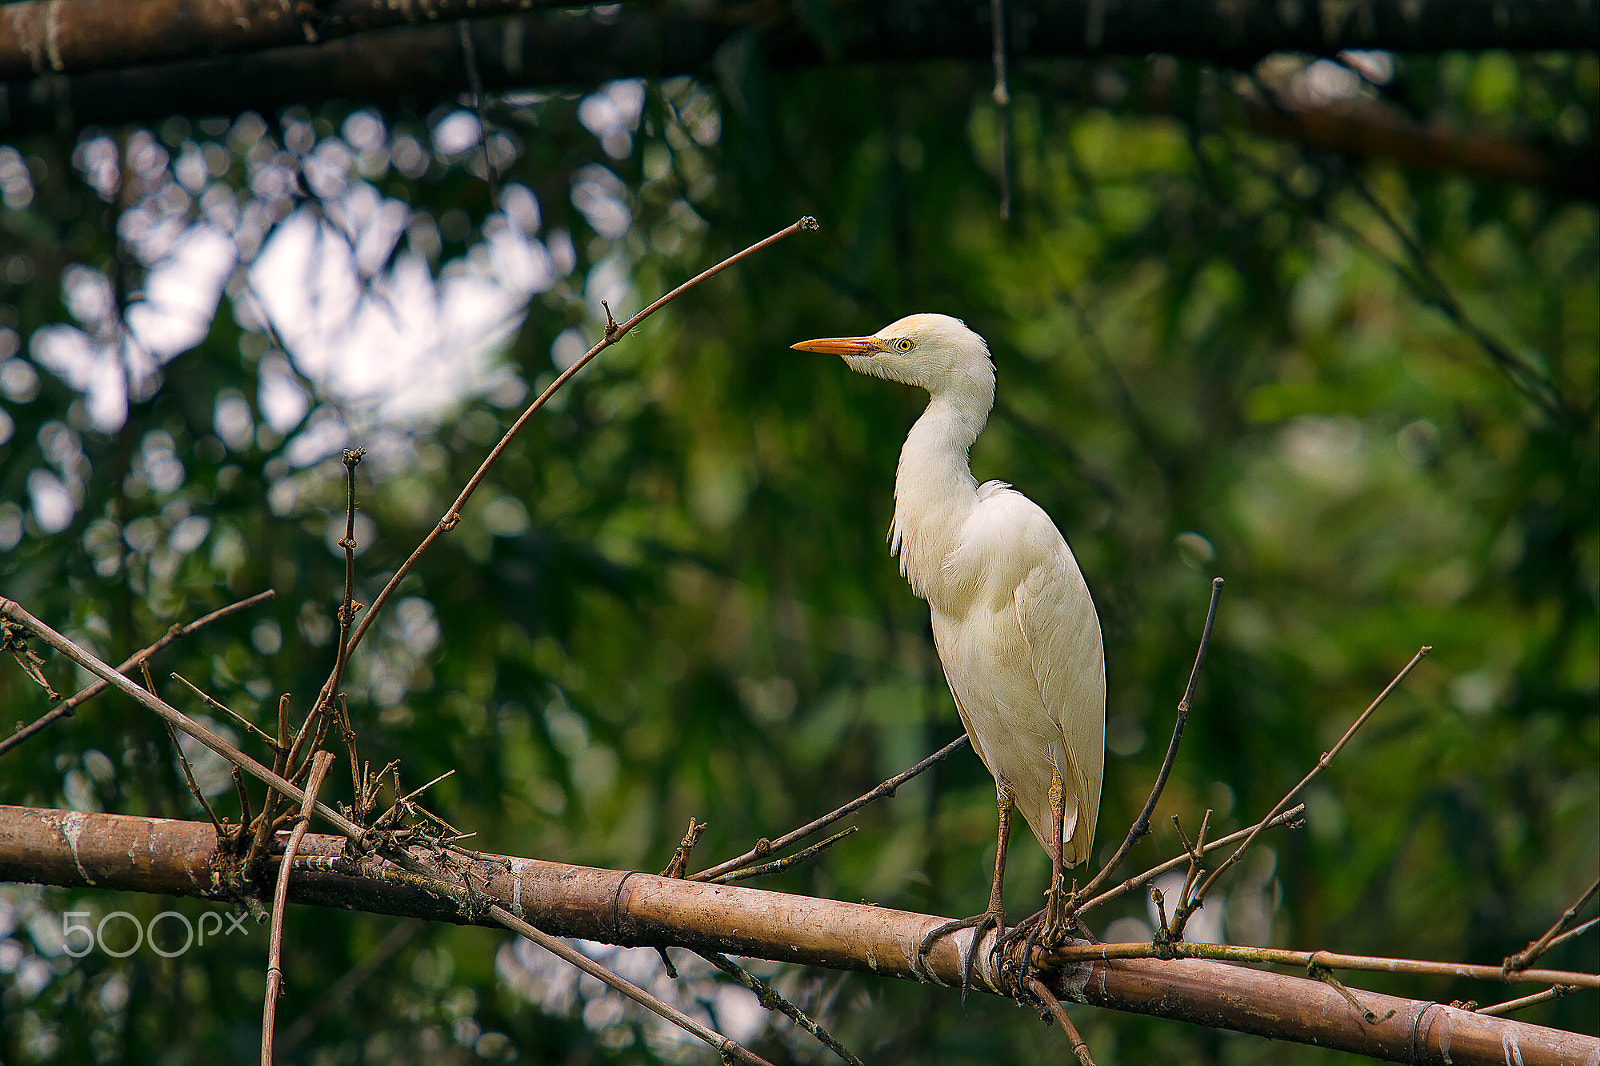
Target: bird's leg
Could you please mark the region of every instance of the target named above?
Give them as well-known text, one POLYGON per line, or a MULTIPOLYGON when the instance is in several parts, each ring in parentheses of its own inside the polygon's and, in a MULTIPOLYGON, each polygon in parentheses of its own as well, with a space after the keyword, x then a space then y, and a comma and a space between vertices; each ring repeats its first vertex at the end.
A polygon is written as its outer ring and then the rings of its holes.
POLYGON ((928 933, 919 944, 917 955, 919 960, 926 956, 934 941, 959 929, 972 928, 973 932, 964 961, 963 972, 963 996, 970 990, 976 955, 987 931, 992 927, 998 937, 1006 932, 1003 899, 1003 885, 1014 800, 1009 788, 997 781, 998 836, 996 862, 988 908, 983 912, 968 918, 944 923, 928 933))
POLYGON ((1064 887, 1064 844, 1062 840, 1065 818, 1065 786, 1058 769, 1052 767, 1052 780, 1048 794, 1052 823, 1050 855, 1052 866, 1051 884, 1047 891, 1045 908, 1018 925, 996 948, 1009 959, 1017 941, 1021 941, 1020 958, 1002 964, 1002 973, 1013 995, 1026 986, 1036 943, 1041 943, 1047 949, 1060 945, 1069 938, 1067 931, 1069 920, 1066 913, 1066 893, 1064 887))
POLYGON ((1042 939, 1048 948, 1058 945, 1068 938, 1068 920, 1066 912, 1066 895, 1064 889, 1063 834, 1065 818, 1065 786, 1059 769, 1052 768, 1052 779, 1048 795, 1051 810, 1052 830, 1051 841, 1052 880, 1047 894, 1042 939))

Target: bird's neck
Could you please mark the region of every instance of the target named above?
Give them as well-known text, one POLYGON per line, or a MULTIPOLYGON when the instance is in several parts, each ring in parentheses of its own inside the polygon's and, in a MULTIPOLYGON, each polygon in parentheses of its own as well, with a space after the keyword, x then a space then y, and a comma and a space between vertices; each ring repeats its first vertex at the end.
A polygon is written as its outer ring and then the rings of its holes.
POLYGON ((976 482, 969 469, 968 451, 987 420, 988 405, 955 402, 935 394, 907 437, 901 453, 896 476, 894 517, 890 535, 892 552, 900 558, 902 573, 908 578, 915 593, 937 609, 941 606, 930 599, 942 585, 938 578, 940 564, 957 542, 963 525, 977 503, 976 482))

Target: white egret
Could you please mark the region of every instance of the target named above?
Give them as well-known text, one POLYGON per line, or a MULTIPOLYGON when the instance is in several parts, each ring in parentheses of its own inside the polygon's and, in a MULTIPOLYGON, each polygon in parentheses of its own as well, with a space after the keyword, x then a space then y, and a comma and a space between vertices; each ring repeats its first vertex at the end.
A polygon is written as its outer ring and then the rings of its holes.
POLYGON ((1068 544, 1042 509, 1002 481, 976 484, 967 457, 994 404, 994 369, 985 340, 957 319, 942 314, 915 314, 896 321, 873 336, 809 340, 791 346, 799 350, 839 355, 854 371, 924 388, 931 399, 905 441, 897 467, 891 547, 915 594, 929 603, 935 645, 966 732, 996 784, 999 822, 996 862, 988 907, 982 914, 938 928, 921 945, 958 928, 975 926, 967 966, 989 926, 1005 933, 1002 888, 1012 809, 1017 808, 1053 860, 1043 936, 1057 942, 1065 932, 1063 870, 1090 857, 1103 776, 1105 683, 1101 630, 1091 596, 1068 544))

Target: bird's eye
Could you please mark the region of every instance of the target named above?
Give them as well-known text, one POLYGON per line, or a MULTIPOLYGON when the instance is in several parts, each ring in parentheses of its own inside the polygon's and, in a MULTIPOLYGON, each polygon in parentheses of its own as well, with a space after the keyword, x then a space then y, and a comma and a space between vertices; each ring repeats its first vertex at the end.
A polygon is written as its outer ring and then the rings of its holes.
POLYGON ((908 352, 912 350, 914 346, 913 342, 908 339, 900 339, 893 344, 897 350, 901 352, 908 352))

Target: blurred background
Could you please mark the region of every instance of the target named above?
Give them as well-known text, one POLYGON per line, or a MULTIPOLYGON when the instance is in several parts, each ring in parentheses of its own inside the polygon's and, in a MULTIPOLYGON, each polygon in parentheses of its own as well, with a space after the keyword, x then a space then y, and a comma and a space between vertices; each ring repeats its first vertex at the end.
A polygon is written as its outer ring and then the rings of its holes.
MULTIPOLYGON (((1269 834, 1196 919, 1191 934, 1238 943, 1495 964, 1540 934, 1595 877, 1600 846, 1600 464, 1597 441, 1600 262, 1592 152, 1600 69, 1595 53, 1273 56, 1239 70, 1177 58, 1016 60, 1002 112, 987 62, 778 65, 753 34, 733 37, 698 74, 416 105, 343 103, 11 135, 0 151, 0 592, 115 662, 182 622, 268 587, 277 598, 180 643, 157 661, 263 724, 287 691, 303 713, 330 666, 343 578, 343 447, 361 447, 356 599, 369 603, 528 400, 602 335, 605 299, 618 317, 804 213, 821 222, 686 295, 597 359, 520 434, 450 534, 420 563, 356 656, 346 686, 363 756, 417 784, 453 768, 432 807, 489 850, 609 867, 661 870, 692 815, 708 823, 696 869, 850 800, 960 734, 927 625, 886 546, 896 454, 924 396, 786 347, 804 337, 869 333, 910 311, 948 312, 988 337, 998 371, 998 407, 971 455, 975 476, 1008 480, 1050 512, 1078 555, 1104 624, 1109 682, 1106 781, 1096 853, 1109 856, 1148 793, 1194 653, 1213 575, 1227 579, 1215 637, 1171 784, 1128 874, 1175 854, 1209 808, 1214 835, 1250 824, 1300 778, 1422 643, 1435 650, 1306 795, 1306 827, 1269 834), (1421 136, 1317 139, 1312 119, 1421 136)), ((712 1062, 712 1052, 506 934, 296 908, 288 920, 279 1052, 293 1062, 712 1062)), ((199 901, 0 885, 0 1059, 7 1063, 231 1061, 257 1055, 265 927, 176 956, 64 953, 60 915, 215 911, 199 901)), ((993 782, 964 751, 853 819, 864 831, 765 887, 955 916, 981 908, 994 856, 993 782)), ((863 976, 755 965, 869 1062, 1016 1063, 1067 1057, 1063 1039, 1013 1003, 863 976)), ((197 819, 165 729, 122 697, 106 696, 0 759, 0 803, 197 819)), ((684 953, 672 983, 654 953, 584 948, 777 1062, 837 1061, 684 953)), ((1075 1006, 1098 1062, 1334 1063, 1340 1054, 1075 1006)), ((1513 998, 1501 986, 1361 975, 1353 985, 1432 1000, 1513 998)), ((1013 916, 1036 909, 1049 863, 1019 829, 1006 890, 1013 916)), ((1150 907, 1135 894, 1093 915, 1102 937, 1148 939, 1150 907)), ((1524 1012, 1527 1021, 1600 1032, 1592 992, 1524 1012)), ((18 669, 0 672, 6 732, 49 706, 18 669)), ((191 748, 202 789, 237 817, 226 767, 191 748)), ((1600 941, 1589 934, 1548 957, 1548 964, 1595 971, 1600 941)), ((163 680, 164 697, 241 743, 239 731, 163 680)), ((65 693, 85 682, 53 658, 45 671, 65 693)))

